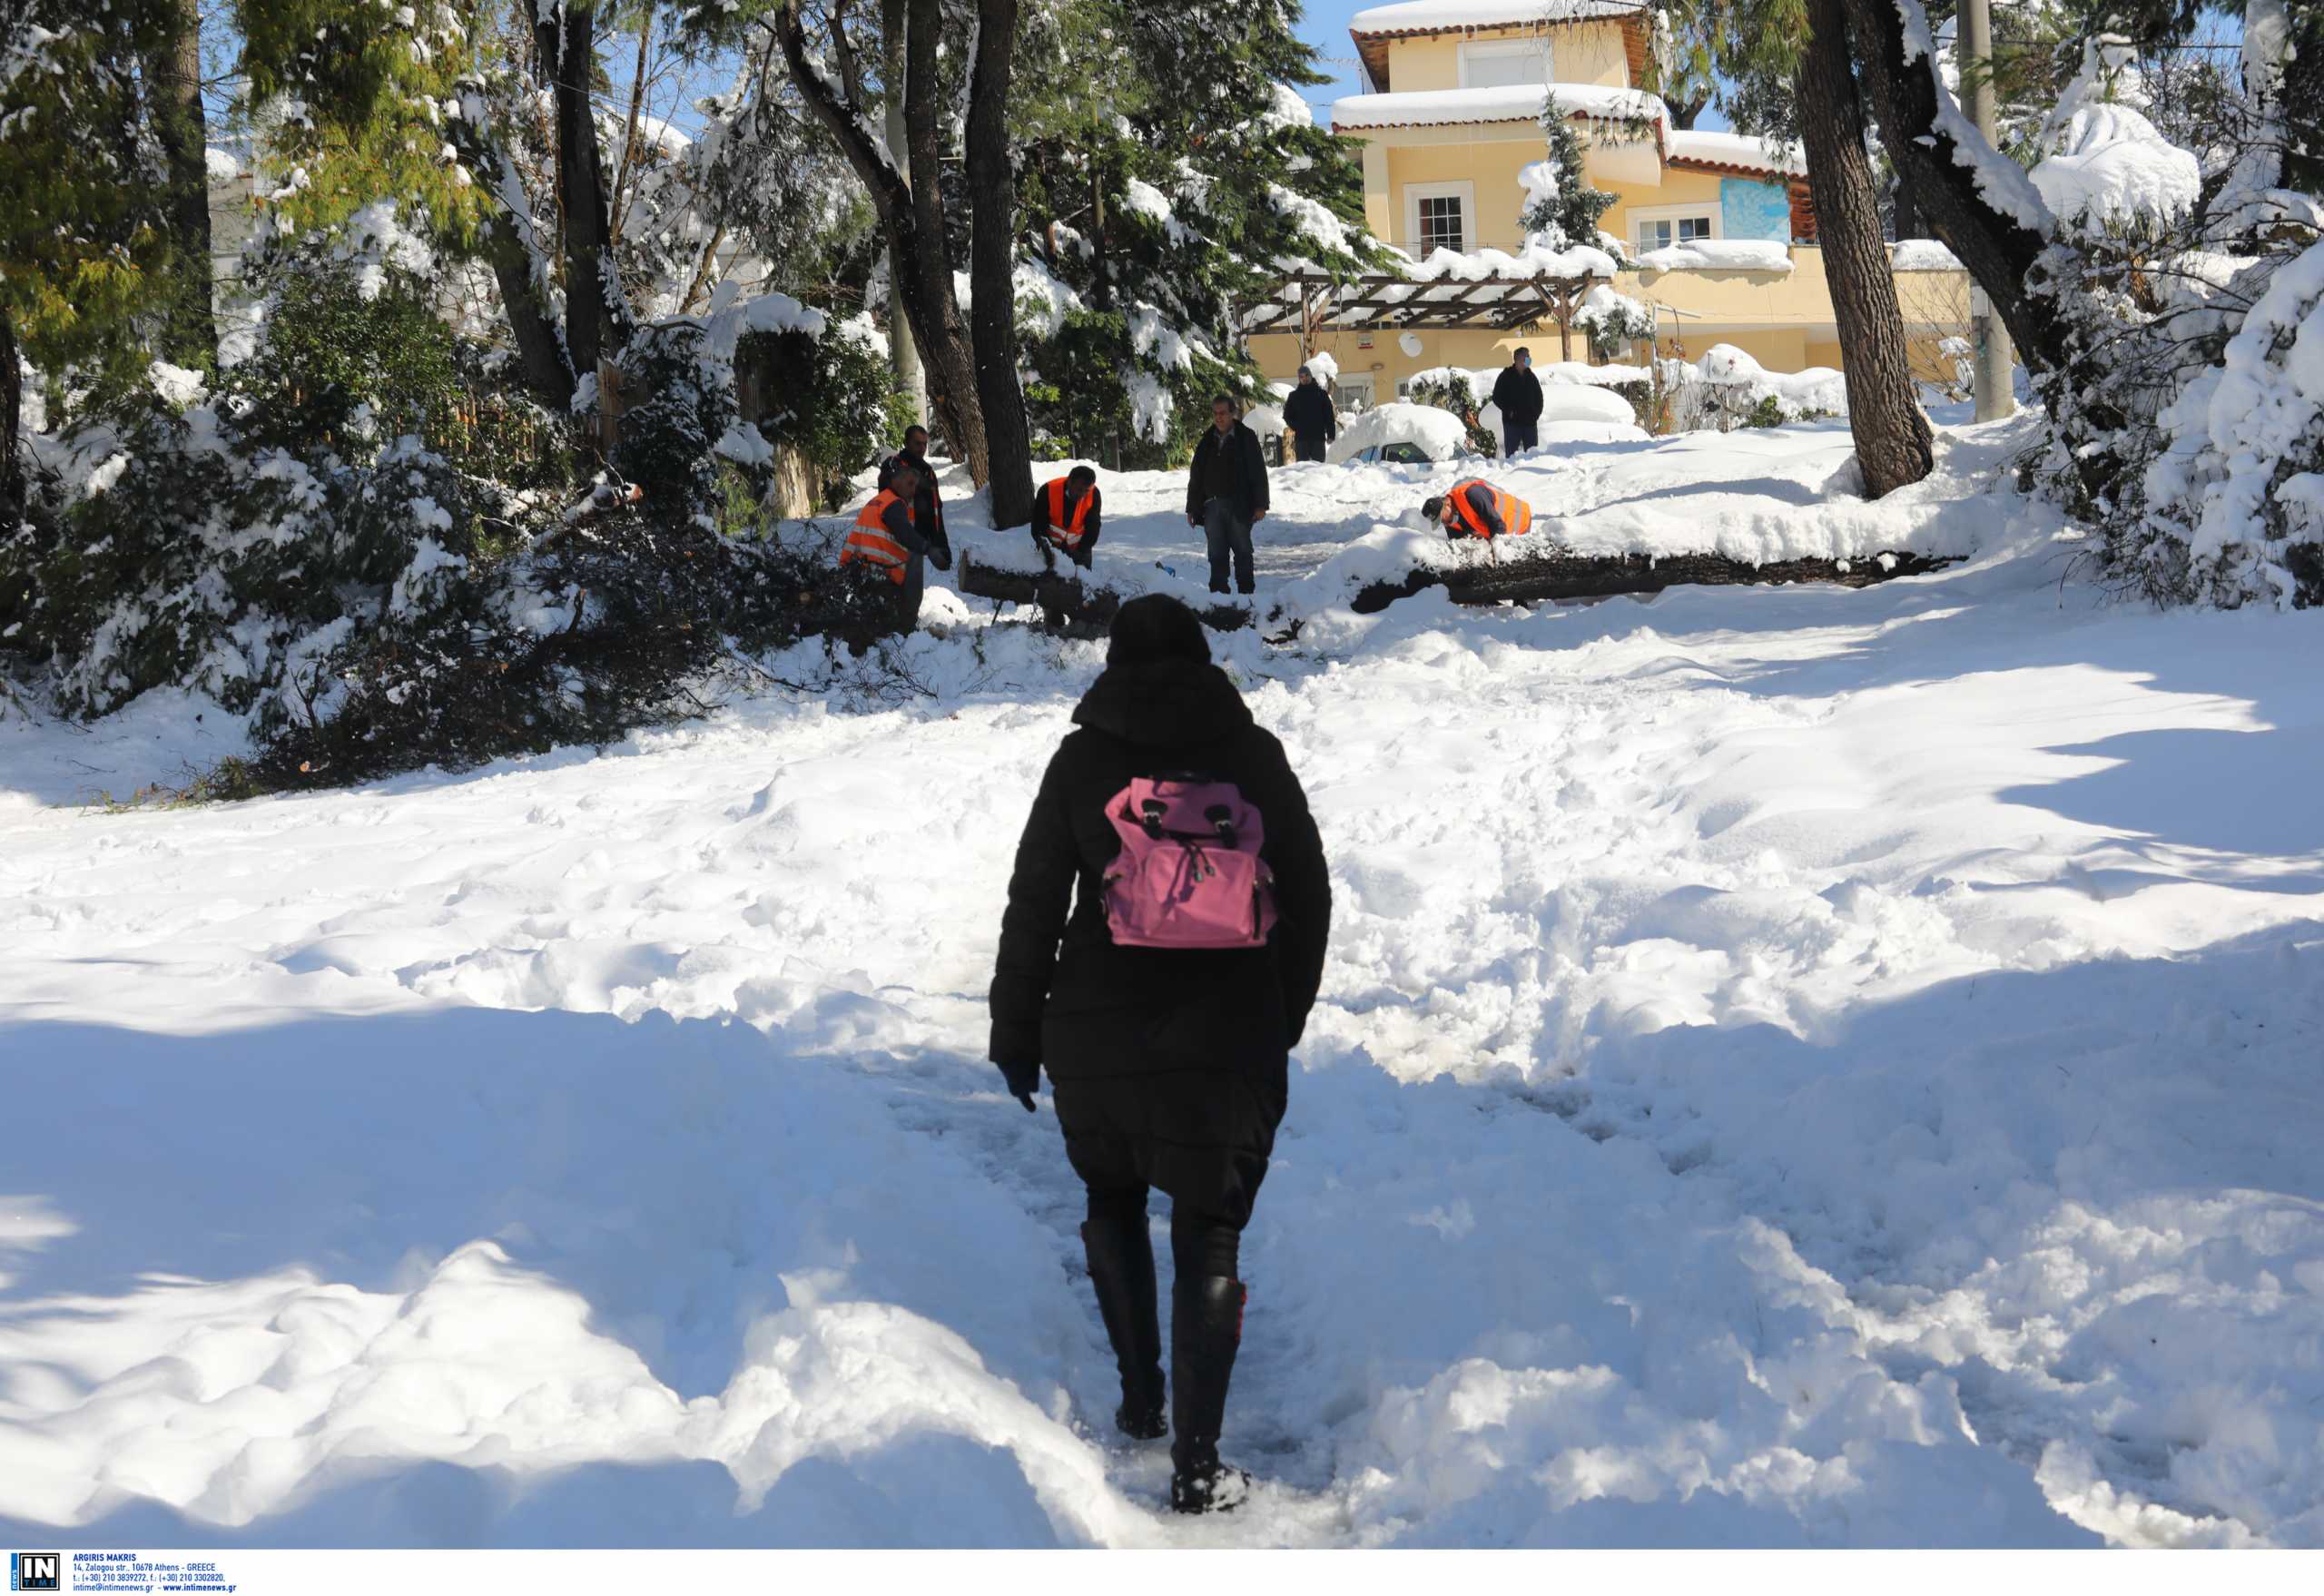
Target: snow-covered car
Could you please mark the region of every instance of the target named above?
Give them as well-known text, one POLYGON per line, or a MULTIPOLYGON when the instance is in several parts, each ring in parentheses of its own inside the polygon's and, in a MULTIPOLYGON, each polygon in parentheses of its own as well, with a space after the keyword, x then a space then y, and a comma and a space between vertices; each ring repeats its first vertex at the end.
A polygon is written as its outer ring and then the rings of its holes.
POLYGON ((1383 463, 1427 464, 1475 456, 1462 422, 1451 412, 1431 406, 1398 401, 1381 405, 1360 415, 1344 428, 1326 450, 1327 464, 1383 463))

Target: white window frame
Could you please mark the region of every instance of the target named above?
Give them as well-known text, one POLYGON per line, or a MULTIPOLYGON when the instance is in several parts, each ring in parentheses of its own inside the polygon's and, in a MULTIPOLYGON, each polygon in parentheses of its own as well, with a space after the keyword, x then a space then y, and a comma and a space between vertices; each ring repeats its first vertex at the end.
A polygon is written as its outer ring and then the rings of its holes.
POLYGON ((1405 233, 1406 248, 1418 256, 1423 251, 1420 221, 1420 201, 1423 198, 1458 197, 1462 205, 1462 253, 1474 252, 1477 223, 1474 180, 1460 180, 1448 182, 1417 182, 1404 184, 1405 233))
POLYGON ((1546 37, 1460 41, 1457 51, 1457 83, 1462 89, 1479 85, 1472 79, 1472 60, 1505 59, 1521 56, 1536 57, 1541 62, 1541 81, 1545 84, 1554 81, 1554 59, 1552 44, 1546 37))
POLYGON ((1374 408, 1376 391, 1374 372, 1341 372, 1334 377, 1330 387, 1332 399, 1336 409, 1368 409, 1374 408), (1341 390, 1359 390, 1362 396, 1359 403, 1342 405, 1338 396, 1341 390))
MULTIPOLYGON (((1716 240, 1724 237, 1719 202, 1714 200, 1690 204, 1633 208, 1627 217, 1630 246, 1635 250, 1643 250, 1639 234, 1640 223, 1665 220, 1675 222, 1682 219, 1708 217, 1710 225, 1709 239, 1716 240)), ((1679 247, 1674 226, 1673 246, 1679 247)))

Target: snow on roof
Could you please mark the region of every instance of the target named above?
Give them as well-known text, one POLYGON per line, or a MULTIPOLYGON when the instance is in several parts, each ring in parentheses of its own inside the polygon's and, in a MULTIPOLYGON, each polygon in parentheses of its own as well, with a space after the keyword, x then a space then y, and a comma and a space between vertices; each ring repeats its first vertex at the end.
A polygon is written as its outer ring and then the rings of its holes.
POLYGON ((1552 93, 1566 114, 1611 120, 1652 121, 1666 149, 1669 133, 1668 108, 1659 97, 1640 91, 1597 84, 1556 84, 1365 94, 1343 97, 1333 103, 1332 121, 1335 132, 1374 127, 1406 127, 1512 121, 1539 121, 1552 93))
POLYGON ((1787 274, 1794 270, 1787 245, 1779 241, 1753 240, 1695 240, 1682 245, 1669 246, 1639 254, 1634 260, 1638 269, 1648 273, 1679 270, 1743 270, 1787 274))
POLYGON ((1798 143, 1778 144, 1753 136, 1728 133, 1672 130, 1667 138, 1669 157, 1803 176, 1807 170, 1804 150, 1798 143))
POLYGON ((1474 28, 1611 19, 1644 11, 1643 0, 1405 0, 1400 4, 1373 7, 1355 13, 1349 24, 1352 35, 1454 31, 1474 28))

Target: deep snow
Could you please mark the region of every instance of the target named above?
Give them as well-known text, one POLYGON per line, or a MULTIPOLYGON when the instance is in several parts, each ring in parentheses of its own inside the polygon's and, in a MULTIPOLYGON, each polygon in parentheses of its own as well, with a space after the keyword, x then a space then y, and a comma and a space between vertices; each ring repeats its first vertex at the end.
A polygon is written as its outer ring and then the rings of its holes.
MULTIPOLYGON (((901 659, 926 694, 866 665, 815 696, 738 695, 709 722, 476 772, 236 806, 111 814, 79 809, 232 748, 213 710, 157 699, 88 733, 0 719, 0 1051, 13 1113, 0 1198, 0 1524, 23 1536, 164 1543, 2324 1544, 2324 641, 2309 617, 2113 609, 2069 579, 2054 519, 1995 486, 2011 429, 1946 434, 1941 476, 1878 507, 1845 497, 1846 432, 1824 427, 1559 448, 1493 472, 1585 545, 1859 555, 1905 546, 1970 556, 1949 572, 1872 587, 1689 590, 1579 608, 1460 610, 1431 593, 1364 618, 1334 606, 1344 575, 1403 538, 1453 468, 1289 468, 1260 531, 1263 608, 1303 623, 1292 646, 1243 631, 1216 646, 1307 782, 1334 863, 1339 911, 1324 989, 1245 1257, 1253 1296, 1226 1444, 1266 1482, 1245 1514, 1194 1524, 1157 1514, 1166 1462, 1111 1443, 1111 1365, 1078 1261, 1078 1197, 1048 1112, 1025 1116, 982 1060, 984 990, 1008 862, 1034 782, 1100 657, 939 589, 901 659)), ((1177 478, 1110 476, 1098 574, 1200 576, 1177 478)))

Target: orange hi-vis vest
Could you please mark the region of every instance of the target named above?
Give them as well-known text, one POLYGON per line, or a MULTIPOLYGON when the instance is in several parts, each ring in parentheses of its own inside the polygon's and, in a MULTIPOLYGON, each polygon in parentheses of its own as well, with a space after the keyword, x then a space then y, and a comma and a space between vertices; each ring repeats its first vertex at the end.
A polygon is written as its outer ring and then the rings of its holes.
MULTIPOLYGON (((910 553, 889 534, 882 518, 888 507, 901 501, 892 488, 881 491, 860 511, 838 558, 842 567, 860 559, 884 570, 889 580, 900 586, 906 582, 910 553)), ((907 516, 917 523, 914 509, 907 503, 907 516)))
POLYGON ((1489 532, 1469 501, 1468 489, 1482 485, 1492 497, 1495 508, 1509 536, 1522 534, 1531 528, 1531 510, 1527 503, 1482 479, 1469 478, 1457 484, 1449 491, 1459 517, 1473 537, 1482 539, 1489 537, 1489 532))
POLYGON ((1098 495, 1095 486, 1085 491, 1076 507, 1068 526, 1065 510, 1066 478, 1049 480, 1045 488, 1049 526, 1047 535, 1052 542, 1069 550, 1078 547, 1085 536, 1088 518, 1098 495))

